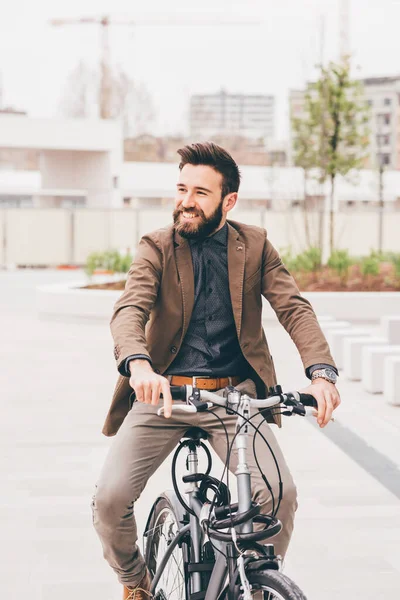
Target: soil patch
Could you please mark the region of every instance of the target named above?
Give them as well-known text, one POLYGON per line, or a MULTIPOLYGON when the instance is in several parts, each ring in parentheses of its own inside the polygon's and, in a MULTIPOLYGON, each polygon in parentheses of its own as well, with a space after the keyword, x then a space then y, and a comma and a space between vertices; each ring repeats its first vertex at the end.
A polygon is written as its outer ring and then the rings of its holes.
MULTIPOLYGON (((339 275, 327 267, 323 267, 315 273, 297 272, 292 273, 299 287, 302 292, 312 291, 337 292, 400 292, 400 278, 395 273, 393 265, 383 262, 380 266, 380 271, 378 275, 363 276, 358 265, 353 265, 350 269, 347 277, 339 277, 339 275)), ((97 289, 122 291, 125 287, 126 280, 121 280, 107 283, 86 285, 83 289, 97 289)))

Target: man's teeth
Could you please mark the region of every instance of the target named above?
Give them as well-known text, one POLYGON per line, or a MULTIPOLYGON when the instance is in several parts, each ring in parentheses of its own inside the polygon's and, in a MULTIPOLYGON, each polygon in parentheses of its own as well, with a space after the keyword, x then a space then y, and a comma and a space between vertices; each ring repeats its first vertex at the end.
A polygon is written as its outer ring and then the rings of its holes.
POLYGON ((194 218, 196 215, 192 213, 183 212, 184 217, 187 218, 194 218))

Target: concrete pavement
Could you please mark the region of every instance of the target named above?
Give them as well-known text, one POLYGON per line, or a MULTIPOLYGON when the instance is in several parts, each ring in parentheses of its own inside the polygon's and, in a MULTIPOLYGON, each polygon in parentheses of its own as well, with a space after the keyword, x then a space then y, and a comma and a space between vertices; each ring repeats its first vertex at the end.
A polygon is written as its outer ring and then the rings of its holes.
MULTIPOLYGON (((95 482, 112 439, 105 438, 101 432, 116 377, 111 336, 107 323, 69 323, 37 320, 34 289, 36 285, 77 278, 77 274, 51 271, 0 272, 0 379, 2 419, 0 425, 2 484, 0 520, 2 538, 0 595, 7 600, 115 600, 121 598, 121 586, 103 558, 100 543, 92 526, 90 504, 95 482)), ((391 600, 400 594, 400 499, 398 489, 400 458, 400 408, 384 404, 383 397, 364 394, 359 384, 339 381, 343 402, 337 413, 337 421, 322 432, 309 420, 298 418, 284 419, 284 427, 276 432, 298 485, 299 505, 294 535, 284 571, 303 588, 310 600, 391 600)), ((281 327, 272 326, 266 332, 283 389, 297 389, 307 384, 296 348, 281 327)), ((160 491, 171 486, 167 461, 148 485, 137 505, 137 522, 143 526, 148 507, 160 491)))

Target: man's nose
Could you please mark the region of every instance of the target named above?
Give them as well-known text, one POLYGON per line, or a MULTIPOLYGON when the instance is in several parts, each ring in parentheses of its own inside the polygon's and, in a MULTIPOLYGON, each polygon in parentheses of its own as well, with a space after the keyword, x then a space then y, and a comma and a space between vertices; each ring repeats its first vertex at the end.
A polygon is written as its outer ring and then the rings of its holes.
POLYGON ((185 196, 182 202, 182 206, 185 208, 195 207, 195 202, 193 196, 189 191, 185 196))

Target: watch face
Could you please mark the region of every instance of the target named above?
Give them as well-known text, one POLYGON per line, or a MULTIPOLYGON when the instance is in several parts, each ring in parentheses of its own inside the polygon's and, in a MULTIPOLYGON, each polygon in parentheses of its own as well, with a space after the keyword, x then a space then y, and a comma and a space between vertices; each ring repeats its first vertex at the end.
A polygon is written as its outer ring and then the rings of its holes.
POLYGON ((331 369, 325 369, 326 376, 333 380, 333 382, 336 382, 337 378, 337 376, 335 372, 331 369))

